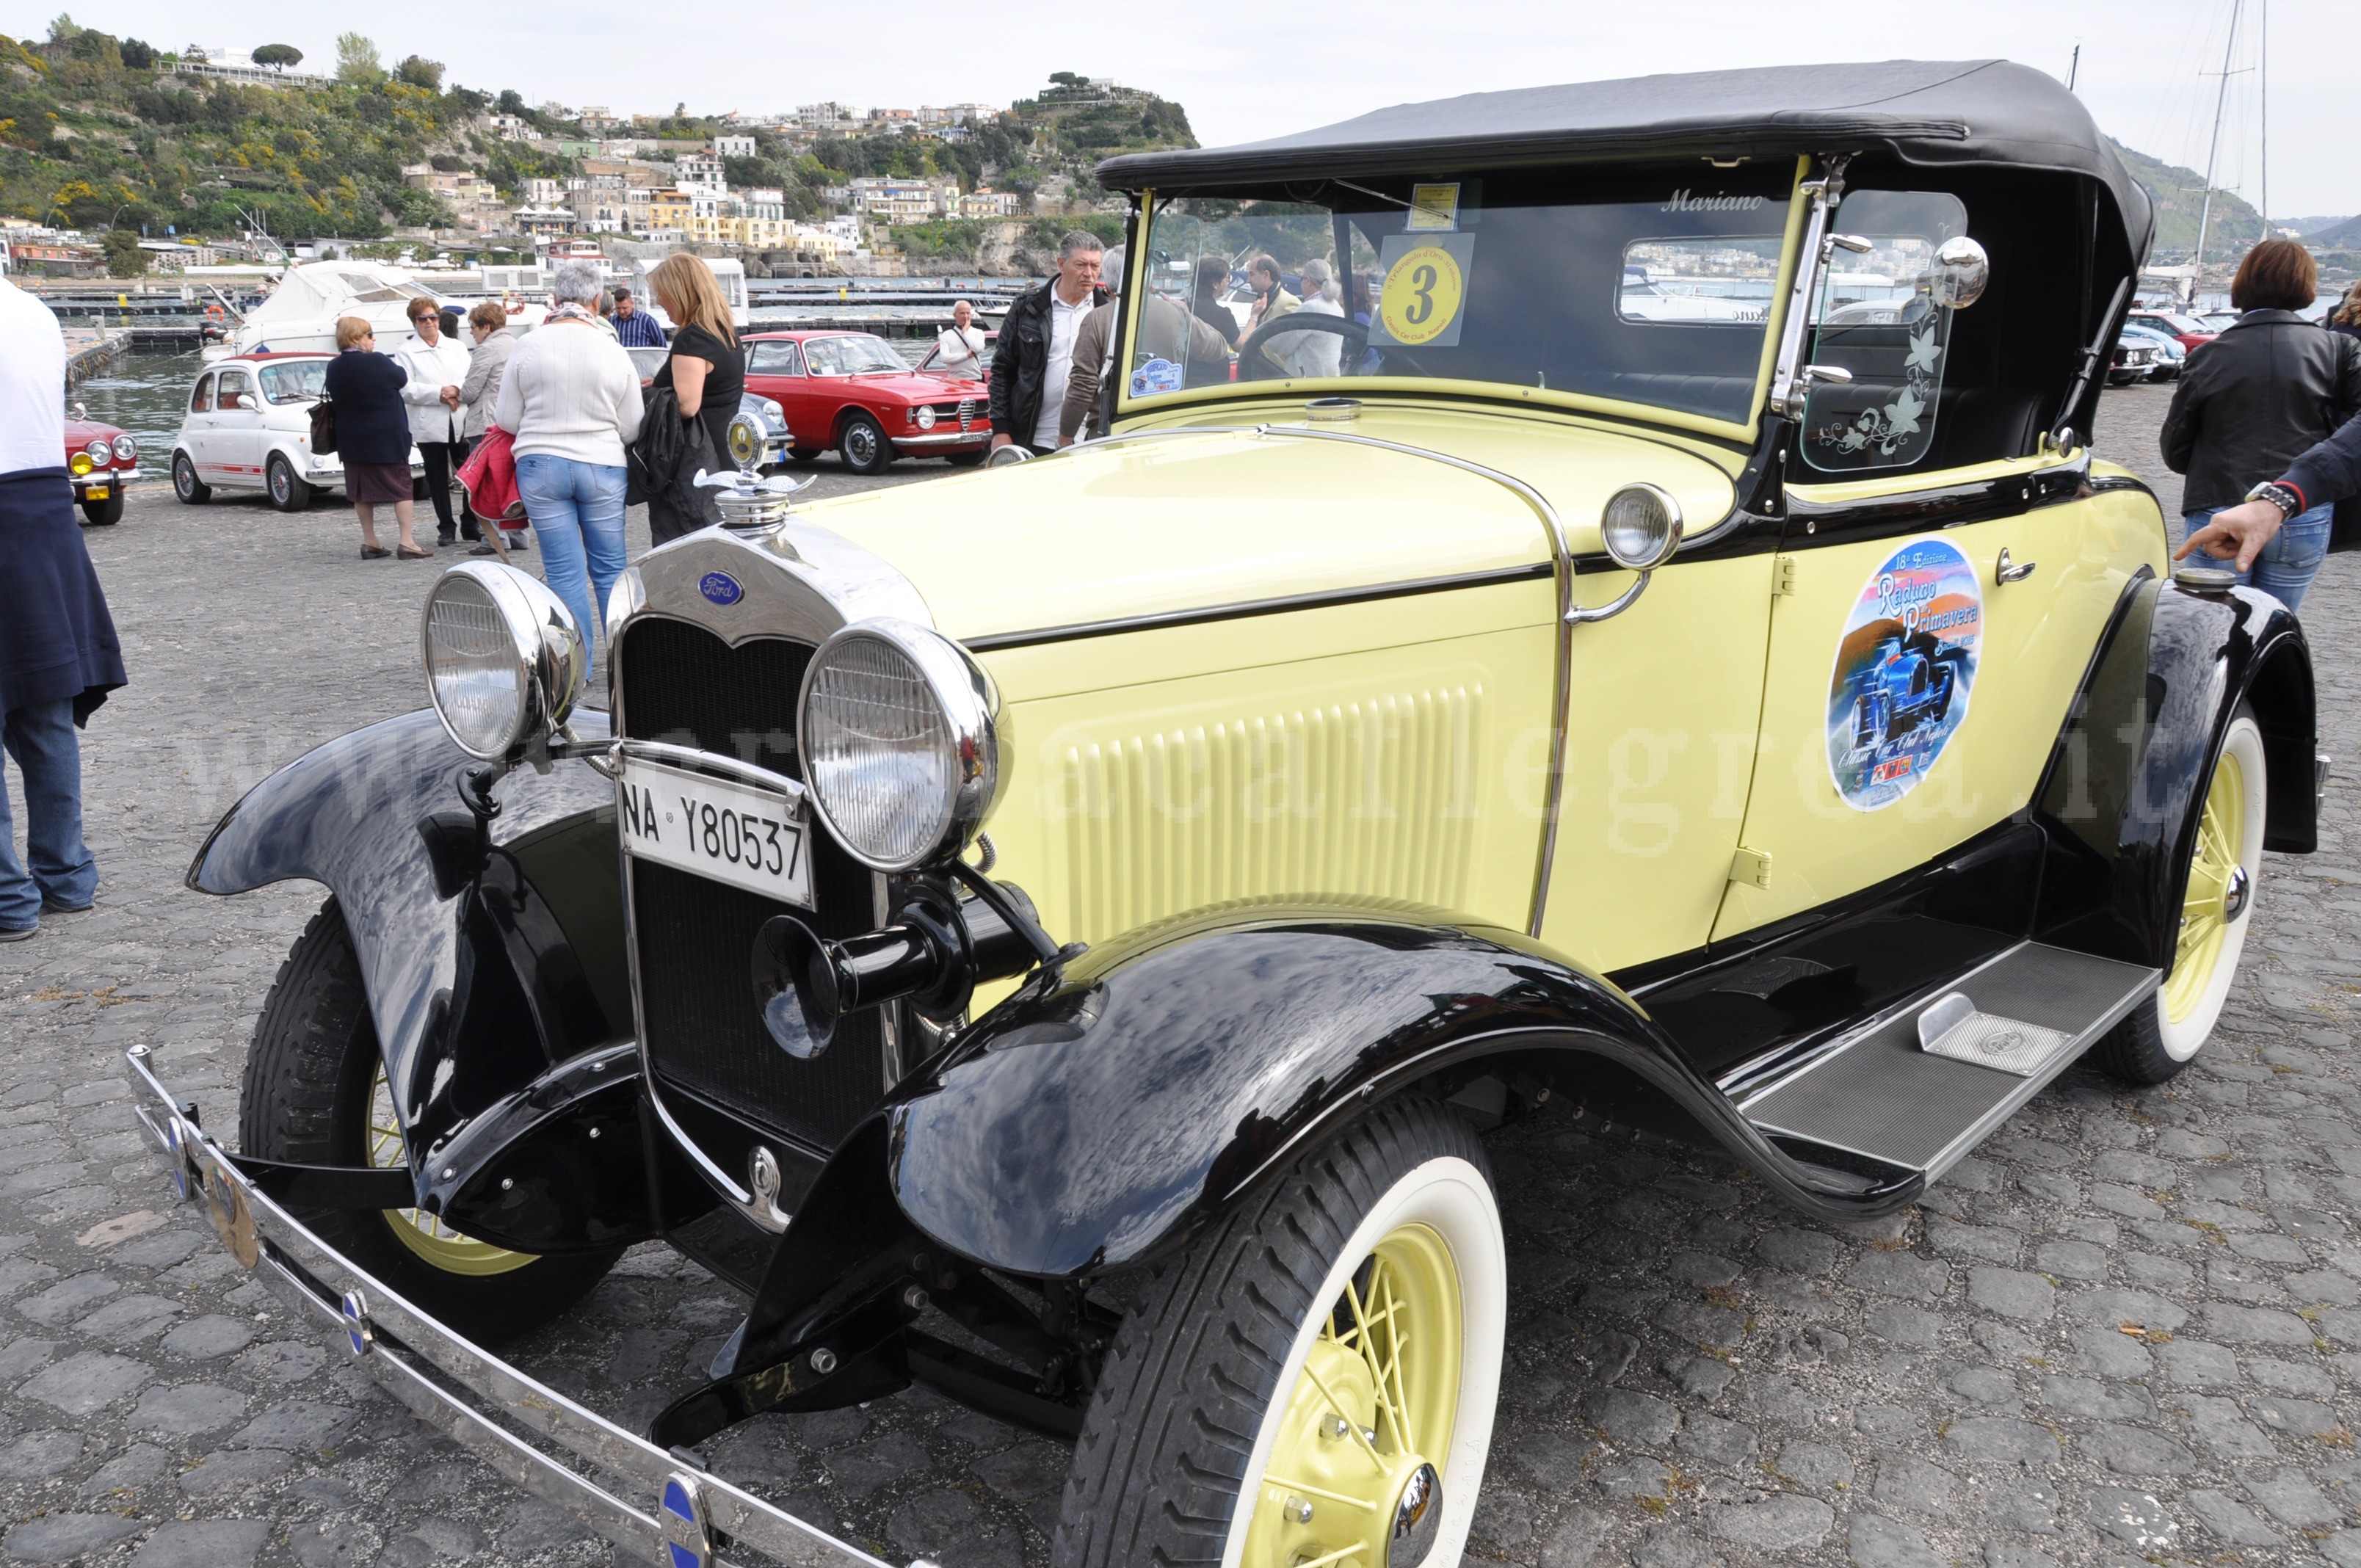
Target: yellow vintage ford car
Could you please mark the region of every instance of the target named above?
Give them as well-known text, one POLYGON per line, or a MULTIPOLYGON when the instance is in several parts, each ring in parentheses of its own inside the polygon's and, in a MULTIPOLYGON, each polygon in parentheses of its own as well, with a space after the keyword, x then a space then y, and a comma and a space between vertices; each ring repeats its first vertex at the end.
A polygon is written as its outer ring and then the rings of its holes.
POLYGON ((595 637, 526 574, 474 563, 445 575, 422 628, 434 709, 351 734, 265 782, 214 830, 190 875, 208 894, 306 877, 330 892, 261 1014, 231 1153, 137 1049, 128 1066, 169 1168, 241 1257, 420 1412, 633 1549, 692 1568, 728 1548, 803 1564, 876 1561, 711 1471, 697 1445, 741 1418, 871 1401, 915 1383, 1075 1446, 1055 1562, 1399 1568, 1458 1561, 1490 1447, 1510 1277, 1483 1135, 1541 1106, 1720 1147, 1809 1215, 1860 1220, 1905 1206, 2072 1061, 2155 1083, 2202 1047, 2233 982, 2266 851, 2312 849, 2319 775, 2308 652, 2290 613, 2218 571, 2172 570, 2156 497, 2083 444, 2151 223, 2149 204, 2073 97, 2034 71, 1989 60, 1752 71, 1466 96, 1243 148, 1126 156, 1100 171, 1133 211, 1104 439, 1008 467, 796 510, 770 481, 733 480, 721 522, 647 554, 606 607, 605 711, 575 701, 595 637), (563 1312, 632 1244, 660 1236, 743 1291, 746 1316, 703 1380, 634 1433, 483 1348, 563 1312), (1220 363, 1179 347, 1237 273, 1274 277, 1220 363))

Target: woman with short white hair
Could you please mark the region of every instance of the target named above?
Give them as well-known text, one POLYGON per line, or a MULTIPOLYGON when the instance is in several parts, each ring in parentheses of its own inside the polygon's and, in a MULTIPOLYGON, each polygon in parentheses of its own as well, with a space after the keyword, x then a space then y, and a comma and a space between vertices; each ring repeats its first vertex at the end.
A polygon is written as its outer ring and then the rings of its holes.
POLYGON ((642 399, 636 371, 626 351, 599 324, 594 309, 602 286, 598 269, 588 260, 560 263, 552 279, 554 306, 544 324, 514 347, 500 380, 494 411, 495 422, 513 434, 518 488, 541 546, 546 582, 574 611, 588 644, 596 648, 608 594, 625 565, 625 447, 640 433, 642 399))

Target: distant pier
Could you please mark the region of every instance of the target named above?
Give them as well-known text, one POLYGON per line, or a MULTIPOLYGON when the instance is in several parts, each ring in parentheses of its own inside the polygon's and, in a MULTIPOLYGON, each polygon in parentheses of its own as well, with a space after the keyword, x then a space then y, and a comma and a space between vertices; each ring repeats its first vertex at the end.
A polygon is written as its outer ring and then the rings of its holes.
POLYGON ((67 358, 66 379, 70 387, 110 366, 132 346, 132 334, 126 329, 78 327, 63 328, 67 358))

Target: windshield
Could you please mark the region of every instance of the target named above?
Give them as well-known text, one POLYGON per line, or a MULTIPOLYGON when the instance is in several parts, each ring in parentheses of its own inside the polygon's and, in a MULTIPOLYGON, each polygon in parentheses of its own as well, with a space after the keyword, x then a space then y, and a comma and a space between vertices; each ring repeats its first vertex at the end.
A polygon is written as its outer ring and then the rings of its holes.
POLYGON ((1724 170, 1696 164, 1663 169, 1521 170, 1311 181, 1285 190, 1191 195, 1159 203, 1148 224, 1143 275, 1150 290, 1131 344, 1126 402, 1232 381, 1384 378, 1486 383, 1644 404, 1738 424, 1751 419, 1764 368, 1767 326, 1785 247, 1795 169, 1783 162, 1724 170))
POLYGON ((325 369, 329 361, 322 359, 264 366, 259 372, 260 387, 265 399, 275 405, 314 400, 322 396, 325 369))
POLYGON ((803 346, 809 373, 820 376, 844 376, 880 371, 900 371, 906 368, 903 360, 882 340, 866 334, 806 339, 803 346))

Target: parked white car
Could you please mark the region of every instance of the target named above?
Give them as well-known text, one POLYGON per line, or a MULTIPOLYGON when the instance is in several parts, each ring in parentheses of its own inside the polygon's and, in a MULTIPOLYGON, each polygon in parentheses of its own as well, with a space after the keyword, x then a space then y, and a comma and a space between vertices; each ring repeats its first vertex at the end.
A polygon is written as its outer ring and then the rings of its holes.
MULTIPOLYGON (((261 488, 280 510, 295 511, 309 506, 315 489, 345 483, 341 458, 311 451, 310 411, 321 395, 325 369, 334 356, 314 352, 239 354, 206 365, 195 378, 169 465, 175 494, 183 504, 202 504, 216 488, 261 488)), ((414 445, 409 455, 414 483, 423 482, 423 460, 414 445)))

